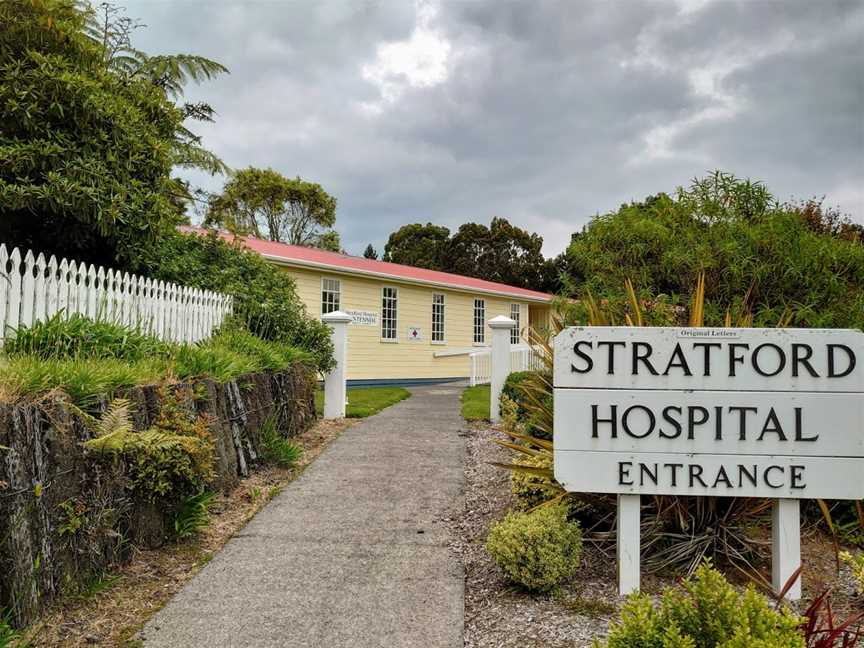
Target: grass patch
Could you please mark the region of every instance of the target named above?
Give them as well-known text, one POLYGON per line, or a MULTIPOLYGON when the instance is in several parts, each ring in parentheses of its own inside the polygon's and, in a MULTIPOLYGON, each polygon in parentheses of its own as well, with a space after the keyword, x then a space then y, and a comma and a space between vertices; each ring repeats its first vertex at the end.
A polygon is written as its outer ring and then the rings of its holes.
POLYGON ((461 396, 462 410, 462 417, 469 421, 478 420, 489 420, 490 416, 490 385, 476 385, 476 386, 465 388, 461 396))
MULTIPOLYGON (((401 387, 366 387, 348 389, 347 397, 346 418, 364 418, 375 414, 409 397, 411 392, 401 387)), ((315 396, 316 410, 319 416, 323 414, 324 394, 323 390, 317 390, 315 396)))

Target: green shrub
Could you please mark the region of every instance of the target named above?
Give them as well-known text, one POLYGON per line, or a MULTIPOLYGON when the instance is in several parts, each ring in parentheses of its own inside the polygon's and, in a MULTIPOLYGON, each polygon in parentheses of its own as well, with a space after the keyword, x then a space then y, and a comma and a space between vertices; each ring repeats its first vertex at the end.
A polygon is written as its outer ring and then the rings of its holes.
POLYGON ((128 401, 117 398, 99 420, 81 413, 96 437, 83 443, 86 449, 98 456, 124 459, 129 471, 129 489, 149 502, 174 501, 201 492, 213 476, 213 441, 206 419, 184 409, 176 395, 163 391, 159 413, 152 427, 142 432, 134 432, 131 423, 131 414, 128 401))
POLYGON ((864 596, 864 553, 860 554, 854 555, 847 551, 839 553, 842 561, 848 564, 852 572, 853 577, 856 582, 857 591, 864 596))
POLYGON ((512 401, 516 407, 515 415, 522 427, 525 434, 543 439, 552 439, 551 435, 542 422, 547 412, 552 410, 552 392, 546 393, 537 390, 538 380, 543 375, 532 371, 512 372, 508 377, 502 389, 502 404, 505 398, 512 401))
POLYGON ((567 506, 551 505, 545 506, 528 513, 518 512, 508 513, 506 517, 492 526, 486 545, 487 550, 498 565, 511 580, 529 590, 541 592, 550 590, 575 573, 578 568, 582 549, 582 534, 578 523, 567 521, 567 506))
POLYGON ((263 458, 267 461, 274 463, 280 466, 287 467, 292 465, 298 461, 302 455, 303 451, 302 447, 281 436, 275 428, 275 422, 273 418, 268 418, 261 427, 260 432, 263 458))
POLYGON ((774 326, 788 307, 793 311, 792 327, 864 328, 864 249, 861 226, 843 222, 836 214, 812 202, 801 205, 779 204, 761 183, 740 180, 731 175, 718 172, 678 190, 674 196, 663 194, 647 198, 644 202, 623 205, 618 211, 594 218, 572 241, 567 253, 576 284, 615 305, 627 302, 623 288, 627 279, 647 295, 662 313, 651 313, 650 322, 682 325, 687 322, 663 321, 674 313, 668 307, 685 303, 680 296, 688 294, 702 272, 705 277, 705 326, 722 326, 726 307, 738 308, 748 294, 755 326, 774 326))
POLYGON ((176 512, 173 523, 175 535, 178 539, 187 539, 197 534, 203 529, 209 526, 210 520, 209 508, 216 494, 211 492, 202 491, 193 495, 187 496, 181 499, 176 512))
POLYGON ((176 233, 162 238, 159 244, 143 252, 138 261, 138 270, 159 279, 233 295, 235 320, 241 323, 256 336, 307 351, 313 359, 317 369, 325 371, 333 367, 333 350, 329 328, 317 319, 310 318, 296 293, 295 283, 287 273, 275 267, 256 253, 228 243, 212 232, 206 236, 176 233))
POLYGON ((647 594, 630 595, 622 610, 620 622, 612 625, 606 642, 595 641, 594 648, 805 648, 805 641, 799 629, 802 619, 785 610, 775 610, 767 599, 749 586, 742 595, 706 562, 698 568, 692 577, 684 581, 682 587, 667 588, 662 596, 658 607, 647 594))
MULTIPOLYGON (((517 509, 525 511, 532 509, 547 501, 557 494, 554 490, 549 488, 550 480, 543 476, 535 474, 514 470, 510 472, 511 490, 517 501, 517 509)), ((552 469, 553 465, 553 459, 551 453, 532 457, 521 454, 514 460, 514 464, 535 468, 552 469)))

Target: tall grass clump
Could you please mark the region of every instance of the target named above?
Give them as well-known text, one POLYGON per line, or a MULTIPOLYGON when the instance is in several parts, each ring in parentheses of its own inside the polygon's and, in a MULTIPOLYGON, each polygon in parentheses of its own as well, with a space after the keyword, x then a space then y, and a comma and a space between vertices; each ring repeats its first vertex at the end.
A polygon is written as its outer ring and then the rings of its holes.
POLYGON ((227 382, 247 373, 282 370, 298 363, 315 366, 315 358, 307 351, 273 341, 261 339, 236 324, 227 325, 206 340, 193 344, 180 344, 165 342, 136 329, 109 322, 94 321, 77 314, 67 317, 61 312, 48 320, 18 329, 7 341, 0 355, 0 397, 8 401, 58 390, 67 393, 73 402, 86 409, 95 404, 100 396, 112 394, 124 388, 198 378, 211 378, 219 382, 227 382))
POLYGON ((60 311, 47 320, 27 327, 20 327, 5 343, 4 351, 10 356, 26 355, 41 359, 115 359, 133 361, 171 356, 173 346, 132 328, 110 322, 96 321, 76 313, 68 316, 60 311))

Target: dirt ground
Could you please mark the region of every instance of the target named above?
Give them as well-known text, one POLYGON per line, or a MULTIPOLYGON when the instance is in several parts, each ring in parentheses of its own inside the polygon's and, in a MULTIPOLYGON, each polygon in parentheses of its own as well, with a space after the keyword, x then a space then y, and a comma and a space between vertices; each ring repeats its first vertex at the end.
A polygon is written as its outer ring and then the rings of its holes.
POLYGON ((135 642, 130 639, 150 617, 164 605, 260 509, 287 484, 298 477, 342 431, 357 421, 347 420, 319 421, 312 429, 293 439, 305 449, 301 460, 292 468, 265 467, 244 480, 231 493, 218 495, 211 508, 211 523, 192 541, 170 544, 158 549, 134 551, 131 561, 91 584, 84 594, 61 601, 25 635, 33 647, 134 646, 135 642))
MULTIPOLYGON (((558 593, 546 595, 531 595, 508 583, 483 546, 491 523, 501 518, 513 504, 508 472, 489 464, 494 461, 509 463, 510 451, 493 443, 494 438, 505 439, 504 435, 495 427, 487 424, 472 424, 466 433, 466 500, 464 512, 453 520, 456 538, 453 549, 461 555, 466 571, 465 596, 465 646, 472 648, 540 647, 557 648, 590 647, 593 639, 605 638, 610 621, 617 619, 623 598, 617 595, 615 558, 613 548, 585 542, 583 562, 576 578, 564 585, 558 593)), ((841 619, 851 612, 864 610, 864 599, 856 595, 851 573, 844 566, 838 577, 831 538, 814 527, 806 528, 802 537, 805 599, 829 587, 832 591, 832 606, 841 619)), ((651 594, 659 593, 665 585, 675 585, 675 575, 662 579, 642 572, 642 589, 651 594)), ((770 578, 767 564, 764 573, 770 578)))

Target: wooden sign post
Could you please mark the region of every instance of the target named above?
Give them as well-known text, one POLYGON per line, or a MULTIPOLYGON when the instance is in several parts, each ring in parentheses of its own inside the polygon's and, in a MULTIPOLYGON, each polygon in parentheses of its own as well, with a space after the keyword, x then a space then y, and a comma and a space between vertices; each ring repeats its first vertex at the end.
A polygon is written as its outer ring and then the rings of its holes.
MULTIPOLYGON (((618 551, 619 591, 626 594, 639 588, 639 502, 641 494, 773 498, 772 581, 777 592, 800 565, 800 499, 864 499, 864 334, 853 330, 599 327, 571 327, 555 338, 554 389, 554 476, 568 491, 618 494, 618 551)), ((800 578, 787 597, 800 598, 800 578)))

